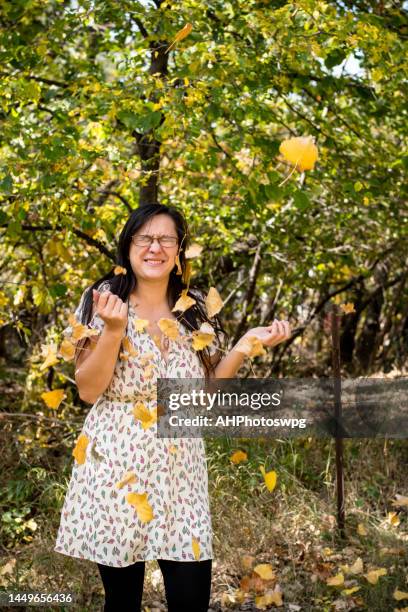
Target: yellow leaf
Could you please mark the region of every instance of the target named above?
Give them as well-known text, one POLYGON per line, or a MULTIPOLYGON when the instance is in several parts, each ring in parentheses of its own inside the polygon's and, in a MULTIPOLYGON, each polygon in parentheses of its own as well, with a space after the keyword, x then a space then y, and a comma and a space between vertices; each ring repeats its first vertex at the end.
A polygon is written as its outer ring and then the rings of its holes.
POLYGON ((259 564, 254 567, 253 571, 259 575, 263 580, 272 580, 276 578, 276 577, 273 571, 271 564, 265 563, 261 564, 259 564))
POLYGON ((192 267, 190 262, 188 261, 186 261, 185 266, 185 271, 184 271, 182 279, 187 288, 188 289, 192 272, 192 267))
POLYGON ((136 318, 134 322, 135 328, 137 332, 142 332, 149 324, 149 320, 138 318, 136 318))
POLYGON ((313 168, 318 156, 318 151, 312 136, 305 137, 294 137, 284 140, 278 149, 285 159, 287 161, 296 167, 301 171, 314 169, 313 168))
POLYGON ((396 500, 393 501, 392 504, 394 507, 403 506, 408 506, 408 496, 404 496, 399 494, 395 494, 396 500))
POLYGON ((178 450, 176 446, 173 444, 171 444, 168 449, 171 454, 177 454, 178 450))
POLYGON ((361 587, 357 586, 355 586, 350 588, 342 590, 341 593, 345 595, 350 595, 360 590, 361 587))
POLYGON ((344 584, 344 576, 342 572, 341 572, 336 575, 332 577, 327 578, 326 583, 327 585, 332 586, 340 586, 344 584))
POLYGON ((257 337, 251 335, 242 337, 234 348, 235 350, 244 354, 251 358, 261 355, 265 355, 266 351, 263 346, 261 342, 257 337))
POLYGON ((68 320, 73 329, 72 334, 72 338, 75 340, 79 340, 97 335, 99 335, 100 332, 96 329, 89 328, 89 327, 82 324, 77 321, 74 315, 70 314, 68 320))
POLYGON ((277 475, 276 471, 273 471, 265 472, 264 466, 260 465, 260 470, 263 475, 266 486, 271 493, 274 489, 276 485, 277 479, 277 475))
POLYGON ((61 344, 59 350, 59 354, 65 361, 69 361, 73 359, 75 354, 75 345, 68 340, 69 339, 64 339, 61 344))
POLYGON ((127 269, 121 266, 117 265, 115 267, 113 271, 115 275, 123 274, 123 275, 127 274, 127 269))
POLYGON ((124 352, 120 352, 120 359, 126 360, 130 358, 138 355, 138 352, 134 347, 129 337, 127 335, 122 341, 122 347, 123 345, 124 352))
POLYGON ((138 401, 133 408, 133 414, 135 419, 140 421, 143 429, 145 430, 154 424, 157 420, 157 410, 153 409, 151 412, 148 408, 142 401, 138 401))
POLYGON ((166 49, 165 53, 166 53, 178 42, 182 40, 188 36, 192 29, 192 25, 191 23, 187 23, 183 28, 176 33, 175 37, 169 47, 166 49))
POLYGON ((179 333, 177 321, 171 319, 165 318, 161 318, 158 322, 158 326, 161 331, 169 338, 173 340, 177 339, 179 337, 179 333))
POLYGON ((357 531, 358 535, 362 536, 366 536, 368 533, 365 527, 362 523, 359 523, 357 529, 357 531))
POLYGON ((340 305, 340 309, 346 314, 356 312, 354 306, 354 304, 350 302, 346 303, 344 303, 340 305))
POLYGON ((223 302, 218 292, 215 287, 211 287, 205 299, 205 305, 207 314, 209 318, 214 317, 221 310, 223 306, 223 302))
POLYGON ((282 596, 282 592, 277 590, 272 591, 268 590, 261 596, 255 596, 255 604, 257 608, 261 609, 265 609, 272 604, 273 604, 279 607, 283 605, 282 596))
POLYGON ((207 346, 211 344, 215 337, 214 331, 210 324, 205 322, 201 324, 200 329, 192 331, 191 336, 193 341, 192 346, 194 350, 201 350, 207 346))
POLYGON ((235 464, 238 464, 243 461, 247 460, 247 453, 243 451, 238 450, 233 453, 230 458, 230 461, 235 464))
POLYGON ((145 353, 140 356, 140 364, 143 366, 147 365, 152 358, 153 360, 154 354, 151 352, 147 353, 145 353))
POLYGON ((115 486, 118 489, 122 489, 125 485, 135 483, 137 480, 135 473, 131 471, 127 471, 123 476, 120 481, 117 482, 115 486))
POLYGON ((197 257, 199 257, 203 249, 203 247, 197 243, 193 243, 185 252, 185 255, 186 259, 191 259, 197 257))
POLYGON ((351 567, 350 565, 349 572, 349 573, 354 574, 359 574, 363 572, 363 562, 361 558, 359 556, 351 567))
POLYGON ((154 368, 155 367, 153 363, 147 364, 144 370, 143 373, 144 378, 147 379, 151 378, 153 374, 154 368))
POLYGON ((196 560, 199 560, 200 558, 200 544, 198 540, 193 535, 192 540, 192 547, 194 556, 196 560))
POLYGON ((394 526, 398 526, 400 524, 400 520, 398 514, 395 512, 388 512, 387 521, 390 525, 394 526))
POLYGON ((379 568, 379 569, 369 571, 365 576, 368 582, 369 582, 374 585, 377 584, 379 577, 382 576, 387 575, 387 569, 383 568, 379 568))
POLYGON ((41 393, 41 397, 49 408, 57 409, 65 396, 65 393, 64 389, 55 389, 55 390, 41 393))
POLYGON ((400 601, 404 599, 408 599, 408 592, 404 592, 399 590, 396 588, 393 594, 393 598, 398 601, 400 601))
POLYGON ((189 308, 196 303, 195 299, 187 295, 187 289, 183 289, 185 290, 182 290, 181 294, 175 305, 172 309, 172 312, 176 311, 180 311, 183 312, 189 308))
POLYGON ((86 449, 88 445, 89 441, 88 437, 84 434, 81 434, 77 440, 75 447, 72 452, 72 454, 76 460, 78 464, 84 464, 86 459, 86 449))
POLYGON ((177 266, 177 270, 176 275, 182 275, 183 272, 182 269, 180 261, 179 253, 178 252, 175 258, 175 265, 177 266))
POLYGON ((41 345, 42 352, 42 356, 45 357, 45 360, 40 367, 40 372, 51 366, 56 364, 59 361, 56 354, 57 352, 57 345, 54 343, 49 345, 41 345))
POLYGON ((139 520, 143 523, 150 522, 154 517, 152 508, 150 504, 147 499, 147 493, 140 494, 134 493, 128 493, 126 497, 126 501, 130 504, 135 507, 139 520))

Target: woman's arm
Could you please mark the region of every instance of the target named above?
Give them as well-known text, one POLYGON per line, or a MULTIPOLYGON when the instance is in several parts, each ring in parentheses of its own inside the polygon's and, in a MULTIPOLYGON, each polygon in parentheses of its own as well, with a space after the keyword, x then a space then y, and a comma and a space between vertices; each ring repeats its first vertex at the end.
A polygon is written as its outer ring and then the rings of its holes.
POLYGON ((212 377, 215 378, 233 378, 236 374, 241 366, 245 358, 245 353, 237 350, 238 345, 242 344, 244 338, 251 337, 256 337, 265 346, 272 347, 288 339, 291 335, 290 326, 288 321, 277 321, 276 318, 271 325, 266 327, 259 327, 248 330, 225 357, 218 364, 212 377))
POLYGON ((121 344, 127 324, 127 303, 122 301, 119 297, 107 291, 100 294, 95 292, 96 311, 105 323, 100 336, 95 340, 92 336, 90 340, 94 345, 93 351, 87 348, 82 351, 76 362, 75 380, 81 399, 89 403, 94 403, 99 396, 104 392, 109 385, 113 375, 121 344))

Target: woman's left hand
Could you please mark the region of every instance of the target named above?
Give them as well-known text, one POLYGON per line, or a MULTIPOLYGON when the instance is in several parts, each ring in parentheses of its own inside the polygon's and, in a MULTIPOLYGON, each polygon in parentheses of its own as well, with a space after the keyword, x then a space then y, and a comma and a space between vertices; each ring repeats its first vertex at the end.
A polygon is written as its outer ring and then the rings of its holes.
POLYGON ((281 343, 290 338, 291 334, 291 330, 289 322, 285 320, 281 321, 280 322, 276 318, 270 326, 262 327, 258 327, 250 329, 244 334, 243 338, 250 336, 258 338, 263 345, 269 347, 273 347, 281 343))

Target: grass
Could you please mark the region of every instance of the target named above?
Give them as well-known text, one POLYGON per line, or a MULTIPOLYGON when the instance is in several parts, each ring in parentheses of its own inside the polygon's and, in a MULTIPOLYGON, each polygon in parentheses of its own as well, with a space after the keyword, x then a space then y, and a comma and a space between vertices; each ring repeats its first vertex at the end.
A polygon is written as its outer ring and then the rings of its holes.
MULTIPOLYGON (((403 440, 345 440, 346 540, 341 540, 337 535, 335 514, 334 445, 331 440, 301 439, 295 440, 208 438, 206 442, 209 470, 209 481, 214 541, 212 605, 215 610, 257 609, 253 602, 266 586, 279 587, 283 593, 284 610, 357 610, 384 611, 405 608, 408 600, 396 601, 393 597, 394 590, 408 591, 407 508, 393 508, 392 503, 396 493, 407 494, 406 479, 408 464, 407 443, 403 440), (261 563, 271 564, 277 579, 269 583, 253 582, 254 588, 245 593, 239 588, 244 576, 254 576, 252 568, 261 563), (326 580, 340 571, 342 565, 352 565, 359 556, 363 560, 363 574, 344 574, 346 583, 342 587, 329 586, 326 580), (275 490, 269 493, 264 484, 259 465, 276 470, 278 478, 275 490), (374 586, 363 575, 371 568, 384 568, 388 571, 374 586), (236 466, 228 459, 237 448, 246 451, 249 458, 236 466), (398 511, 399 525, 392 525, 387 519, 389 511, 398 511), (358 535, 358 524, 365 525, 367 536, 358 535), (355 586, 360 588, 348 596, 343 590, 355 586)), ((10 418, 0 420, 0 442, 3 449, 0 482, 2 519, 0 526, 1 540, 0 587, 7 590, 72 591, 77 594, 77 605, 65 609, 83 611, 101 610, 103 605, 103 589, 95 564, 54 553, 53 548, 59 521, 59 514, 71 470, 71 449, 83 416, 78 409, 72 409, 68 417, 78 425, 59 426, 50 422, 10 418)), ((157 582, 157 562, 146 563, 144 606, 148 611, 153 600, 164 601, 163 586, 157 582)), ((12 401, 9 396, 1 411, 18 413, 18 379, 12 401)), ((29 412, 35 414, 39 407, 32 405, 29 412)), ((3 372, 4 385, 8 380, 3 372)))

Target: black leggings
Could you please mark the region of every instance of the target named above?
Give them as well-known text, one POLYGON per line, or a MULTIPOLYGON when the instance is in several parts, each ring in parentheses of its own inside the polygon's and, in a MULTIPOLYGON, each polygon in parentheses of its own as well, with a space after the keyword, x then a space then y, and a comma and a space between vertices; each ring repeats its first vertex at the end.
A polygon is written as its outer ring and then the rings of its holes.
MULTIPOLYGON (((194 561, 178 561, 157 559, 163 576, 168 612, 208 612, 211 587, 211 578, 212 560, 194 561)), ((112 567, 97 563, 105 591, 105 601, 104 612, 111 612, 119 610, 123 612, 140 612, 142 599, 145 567, 145 561, 139 561, 125 567, 112 567)))

